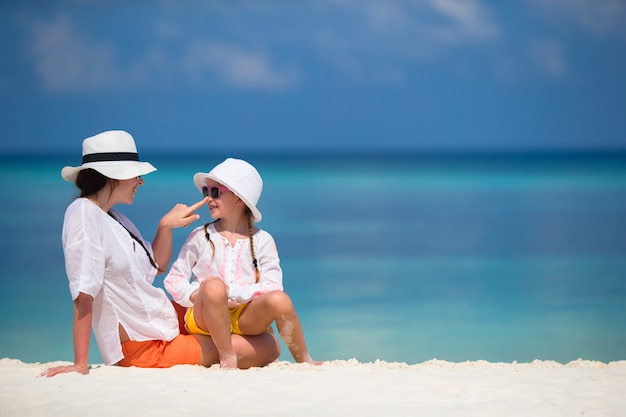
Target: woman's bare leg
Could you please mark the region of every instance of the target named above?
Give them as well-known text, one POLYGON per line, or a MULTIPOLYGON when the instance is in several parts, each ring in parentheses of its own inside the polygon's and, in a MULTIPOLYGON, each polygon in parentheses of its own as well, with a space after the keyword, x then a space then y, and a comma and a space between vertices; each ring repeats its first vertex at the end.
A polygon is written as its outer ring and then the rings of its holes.
POLYGON ((238 359, 238 367, 241 369, 264 366, 278 359, 280 352, 280 345, 273 333, 267 332, 253 336, 232 335, 232 343, 238 359))
MULTIPOLYGON (((237 355, 239 369, 245 369, 252 367, 262 367, 276 360, 280 354, 280 345, 273 333, 268 332, 254 336, 231 335, 231 339, 232 345, 237 355)), ((195 335, 200 343, 202 351, 201 365, 208 366, 219 362, 219 354, 212 337, 201 335, 195 335)))

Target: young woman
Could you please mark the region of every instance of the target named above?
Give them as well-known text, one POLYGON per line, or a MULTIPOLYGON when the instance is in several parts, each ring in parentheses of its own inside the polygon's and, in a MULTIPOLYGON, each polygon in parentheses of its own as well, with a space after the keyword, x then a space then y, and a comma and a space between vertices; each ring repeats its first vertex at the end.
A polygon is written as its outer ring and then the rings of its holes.
MULTIPOLYGON (((131 135, 123 131, 108 131, 83 140, 83 162, 81 166, 63 168, 61 177, 79 187, 80 195, 66 210, 62 235, 63 247, 70 290, 74 305, 73 336, 75 360, 73 365, 50 368, 41 374, 47 376, 68 372, 88 373, 88 357, 91 327, 93 329, 99 350, 106 365, 149 367, 167 367, 179 364, 200 364, 208 366, 219 361, 219 356, 213 340, 205 335, 180 335, 177 314, 173 305, 163 290, 152 285, 156 275, 166 269, 171 257, 173 228, 187 226, 200 217, 193 212, 208 200, 204 199, 189 207, 179 203, 160 220, 153 243, 145 240, 130 220, 112 207, 118 204, 132 204, 139 186, 144 184, 142 176, 157 170, 149 163, 139 161, 135 143, 131 135)), ((272 334, 246 337, 234 335, 230 341, 234 352, 240 356, 239 367, 261 366, 275 360, 280 354, 278 342, 272 334)))
POLYGON ((208 172, 194 174, 194 183, 205 196, 211 216, 216 220, 192 231, 164 281, 165 288, 177 303, 188 308, 185 316, 187 329, 194 334, 211 335, 218 349, 221 368, 234 368, 238 366, 238 360, 230 334, 253 335, 266 334, 273 322, 296 362, 322 363, 311 359, 306 344, 301 324, 290 297, 283 291, 282 274, 275 242, 269 233, 253 226, 263 218, 256 206, 261 194, 263 183, 256 169, 246 161, 229 158, 208 172))

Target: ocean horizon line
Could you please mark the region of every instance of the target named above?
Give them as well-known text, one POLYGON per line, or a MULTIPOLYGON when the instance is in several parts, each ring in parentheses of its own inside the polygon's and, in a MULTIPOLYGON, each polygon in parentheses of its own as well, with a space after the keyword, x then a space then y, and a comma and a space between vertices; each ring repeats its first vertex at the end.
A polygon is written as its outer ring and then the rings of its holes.
MULTIPOLYGON (((218 149, 205 150, 195 149, 184 150, 162 149, 150 149, 139 152, 141 157, 148 157, 180 159, 203 157, 210 157, 216 155, 226 156, 230 155, 243 158, 271 158, 284 159, 295 158, 318 159, 351 158, 394 158, 407 159, 411 158, 424 159, 482 159, 503 158, 507 159, 576 158, 626 158, 626 148, 622 149, 478 149, 438 150, 402 149, 302 149, 262 150, 218 149)), ((26 158, 31 159, 46 158, 58 158, 77 157, 76 149, 53 149, 31 150, 15 149, 17 150, 0 150, 0 159, 26 158)))

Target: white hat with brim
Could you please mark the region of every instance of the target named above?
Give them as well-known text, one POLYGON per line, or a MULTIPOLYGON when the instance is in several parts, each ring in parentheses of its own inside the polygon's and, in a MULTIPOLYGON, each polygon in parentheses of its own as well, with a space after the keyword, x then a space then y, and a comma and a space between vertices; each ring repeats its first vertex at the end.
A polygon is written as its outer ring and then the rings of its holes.
POLYGON ((119 180, 124 180, 144 175, 156 171, 155 167, 149 163, 139 161, 139 158, 133 137, 129 133, 119 130, 107 131, 88 138, 83 141, 82 148, 82 165, 77 167, 67 166, 62 169, 61 175, 66 181, 75 182, 79 172, 85 169, 91 168, 109 178, 119 180))
POLYGON ((240 159, 228 158, 214 168, 208 173, 197 172, 193 177, 196 187, 202 192, 203 187, 207 185, 206 180, 211 179, 221 184, 226 187, 245 203, 252 213, 252 222, 255 223, 261 221, 262 215, 256 206, 260 197, 263 186, 263 181, 257 170, 249 163, 240 159))

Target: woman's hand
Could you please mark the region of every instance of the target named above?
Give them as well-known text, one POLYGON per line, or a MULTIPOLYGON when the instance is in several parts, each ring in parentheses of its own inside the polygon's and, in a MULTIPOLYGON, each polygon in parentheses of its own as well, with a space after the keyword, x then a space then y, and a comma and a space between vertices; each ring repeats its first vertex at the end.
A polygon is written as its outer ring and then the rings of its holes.
POLYGON ((172 249, 172 233, 173 228, 186 227, 194 221, 201 217, 193 212, 208 201, 206 197, 191 206, 183 204, 177 204, 166 214, 160 220, 155 237, 152 242, 152 246, 156 262, 159 266, 158 274, 166 271, 171 257, 172 249))
POLYGON ((190 206, 183 204, 177 204, 166 214, 160 219, 159 227, 171 228, 186 227, 194 221, 198 220, 201 216, 195 213, 195 211, 207 202, 207 198, 205 198, 190 206))
POLYGON ((88 359, 91 330, 93 307, 93 298, 88 294, 80 292, 78 296, 74 301, 73 334, 74 356, 74 365, 53 367, 42 372, 39 376, 51 377, 63 373, 76 372, 82 374, 88 374, 89 370, 88 359))
POLYGON ((78 365, 74 364, 76 365, 59 366, 47 369, 40 374, 41 377, 52 377, 59 374, 66 373, 76 372, 85 375, 89 373, 89 367, 86 365, 78 365))

